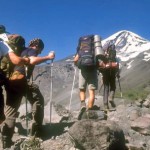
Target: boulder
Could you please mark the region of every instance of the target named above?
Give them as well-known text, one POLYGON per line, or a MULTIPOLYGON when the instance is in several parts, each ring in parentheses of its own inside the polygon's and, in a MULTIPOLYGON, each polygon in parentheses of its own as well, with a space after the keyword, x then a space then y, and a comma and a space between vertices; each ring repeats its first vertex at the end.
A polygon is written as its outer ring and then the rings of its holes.
POLYGON ((70 129, 69 132, 70 138, 75 145, 76 148, 84 150, 124 150, 126 149, 125 144, 125 139, 123 131, 120 128, 117 124, 111 121, 110 122, 103 120, 97 120, 85 119, 75 123, 70 129))
POLYGON ((140 117, 135 120, 132 122, 131 123, 131 128, 136 131, 140 133, 141 134, 146 135, 150 135, 150 117, 147 115, 140 117))

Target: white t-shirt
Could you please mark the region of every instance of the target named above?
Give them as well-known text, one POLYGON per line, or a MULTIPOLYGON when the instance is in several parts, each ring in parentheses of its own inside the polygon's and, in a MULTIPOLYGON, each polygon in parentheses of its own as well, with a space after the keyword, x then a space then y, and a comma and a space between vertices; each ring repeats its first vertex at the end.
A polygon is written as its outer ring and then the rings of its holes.
POLYGON ((4 41, 0 41, 0 59, 3 55, 4 56, 10 52, 14 52, 13 51, 9 45, 5 42, 4 41))

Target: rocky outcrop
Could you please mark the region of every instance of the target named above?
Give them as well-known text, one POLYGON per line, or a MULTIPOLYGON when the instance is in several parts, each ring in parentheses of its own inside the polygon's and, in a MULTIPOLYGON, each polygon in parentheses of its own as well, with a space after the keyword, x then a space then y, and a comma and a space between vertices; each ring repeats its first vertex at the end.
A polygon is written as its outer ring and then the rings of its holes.
MULTIPOLYGON (((88 112, 86 111, 83 118, 81 116, 81 120, 77 120, 79 111, 69 111, 63 106, 57 105, 55 104, 53 108, 56 111, 53 111, 52 115, 55 116, 55 122, 50 123, 52 124, 47 123, 43 126, 42 135, 44 150, 55 150, 53 149, 62 150, 114 150, 121 150, 125 149, 132 150, 150 150, 150 109, 146 107, 140 107, 133 103, 123 103, 127 100, 119 99, 115 99, 117 106, 115 111, 109 111, 106 113, 101 110, 102 106, 96 108, 100 110, 93 110, 88 112)), ((20 120, 21 125, 17 126, 19 128, 18 133, 14 135, 15 140, 19 138, 26 133, 25 126, 25 120, 20 120)))

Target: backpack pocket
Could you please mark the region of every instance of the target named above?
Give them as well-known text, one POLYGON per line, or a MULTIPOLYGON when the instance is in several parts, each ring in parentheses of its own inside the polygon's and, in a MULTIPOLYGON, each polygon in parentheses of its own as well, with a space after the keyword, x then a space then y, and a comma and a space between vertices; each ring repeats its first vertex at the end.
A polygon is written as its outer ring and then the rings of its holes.
POLYGON ((89 55, 85 55, 81 57, 80 57, 78 61, 78 67, 81 68, 94 67, 95 66, 95 62, 93 56, 89 55))

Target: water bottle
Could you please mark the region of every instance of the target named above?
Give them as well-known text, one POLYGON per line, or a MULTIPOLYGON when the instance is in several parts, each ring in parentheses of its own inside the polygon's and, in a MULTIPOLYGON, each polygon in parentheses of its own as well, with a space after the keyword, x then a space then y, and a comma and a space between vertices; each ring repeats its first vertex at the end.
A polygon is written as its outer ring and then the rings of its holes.
POLYGON ((54 51, 50 51, 51 54, 52 52, 55 56, 55 52, 54 51))
POLYGON ((99 35, 94 35, 94 46, 95 54, 95 58, 100 58, 104 56, 104 51, 101 44, 101 39, 99 35))
MULTIPOLYGON (((52 67, 53 65, 53 60, 55 59, 51 59, 51 63, 48 61, 46 61, 46 64, 51 64, 52 67)), ((49 54, 52 53, 55 57, 55 52, 54 51, 50 51, 49 54)))

